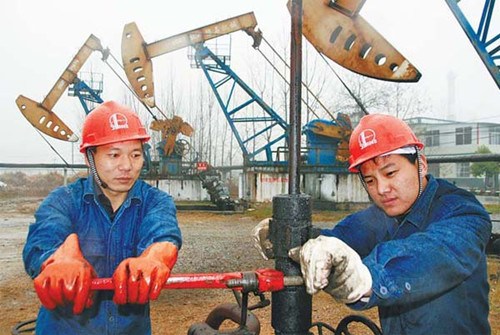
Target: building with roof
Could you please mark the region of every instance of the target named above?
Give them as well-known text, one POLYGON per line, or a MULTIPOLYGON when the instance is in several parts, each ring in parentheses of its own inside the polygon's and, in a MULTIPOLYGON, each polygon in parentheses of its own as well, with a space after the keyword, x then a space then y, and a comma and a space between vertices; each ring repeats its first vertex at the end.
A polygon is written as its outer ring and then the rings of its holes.
MULTIPOLYGON (((455 121, 424 117, 414 117, 405 120, 425 145, 424 154, 429 158, 438 156, 455 157, 464 157, 477 154, 479 147, 487 147, 494 154, 500 154, 500 124, 488 122, 467 122, 455 121)), ((429 164, 429 172, 436 176, 447 179, 464 188, 482 192, 500 191, 498 173, 481 177, 474 177, 471 172, 471 166, 475 163, 466 161, 459 162, 435 163, 429 164)))

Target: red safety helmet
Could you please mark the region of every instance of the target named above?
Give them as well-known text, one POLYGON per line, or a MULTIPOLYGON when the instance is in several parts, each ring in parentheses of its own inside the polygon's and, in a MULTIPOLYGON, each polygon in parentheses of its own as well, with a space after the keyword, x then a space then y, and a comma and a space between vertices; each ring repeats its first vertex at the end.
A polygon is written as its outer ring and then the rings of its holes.
POLYGON ((353 131, 350 138, 349 147, 350 156, 349 159, 349 172, 359 172, 359 165, 376 157, 404 147, 415 147, 419 150, 423 149, 424 145, 415 135, 409 126, 403 121, 393 116, 378 114, 372 114, 362 117, 359 123, 353 131))
POLYGON ((108 101, 100 105, 88 114, 84 122, 82 132, 82 142, 80 146, 80 152, 84 153, 87 148, 91 147, 104 145, 119 142, 133 140, 141 140, 143 143, 148 141, 150 138, 136 113, 129 108, 114 101, 108 101))

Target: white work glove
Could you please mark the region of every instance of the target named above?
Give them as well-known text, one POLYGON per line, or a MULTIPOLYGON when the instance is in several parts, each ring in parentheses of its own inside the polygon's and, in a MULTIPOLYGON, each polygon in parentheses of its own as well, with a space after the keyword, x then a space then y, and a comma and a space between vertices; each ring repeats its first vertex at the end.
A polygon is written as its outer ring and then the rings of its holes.
POLYGON ((352 303, 357 301, 370 292, 372 284, 372 278, 368 269, 362 262, 358 254, 346 244, 338 238, 325 236, 320 236, 315 239, 311 239, 301 247, 294 248, 289 251, 289 256, 296 261, 300 260, 301 268, 308 294, 315 294, 321 289, 333 296, 337 300, 344 303, 352 303))
POLYGON ((254 246, 265 260, 273 259, 274 257, 273 245, 269 238, 269 228, 270 218, 266 218, 258 223, 254 228, 252 232, 254 242, 254 246))

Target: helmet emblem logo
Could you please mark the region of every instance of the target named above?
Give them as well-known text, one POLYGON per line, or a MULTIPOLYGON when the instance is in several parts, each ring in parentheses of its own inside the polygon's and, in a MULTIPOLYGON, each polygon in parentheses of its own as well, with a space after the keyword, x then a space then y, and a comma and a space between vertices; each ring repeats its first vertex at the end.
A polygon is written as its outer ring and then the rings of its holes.
POLYGON ((366 129, 361 132, 358 138, 358 142, 361 149, 365 149, 367 147, 377 143, 376 136, 375 132, 371 129, 366 129))
POLYGON ((115 113, 110 116, 109 120, 110 126, 112 130, 124 129, 128 129, 129 128, 128 123, 126 116, 120 113, 115 113))

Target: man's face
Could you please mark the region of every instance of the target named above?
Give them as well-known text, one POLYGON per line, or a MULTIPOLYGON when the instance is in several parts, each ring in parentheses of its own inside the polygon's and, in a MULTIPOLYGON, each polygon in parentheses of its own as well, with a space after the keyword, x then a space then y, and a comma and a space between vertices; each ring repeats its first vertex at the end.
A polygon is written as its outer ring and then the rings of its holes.
MULTIPOLYGON (((419 193, 419 183, 418 168, 417 161, 413 164, 404 157, 396 154, 382 157, 378 157, 362 164, 360 170, 367 187, 368 193, 376 205, 384 211, 389 216, 396 216, 404 214, 409 210, 417 198, 419 193)), ((427 165, 425 157, 423 155, 421 167, 423 177, 427 172, 427 165)), ((423 178, 422 187, 426 187, 427 179, 423 178)))
POLYGON ((94 156, 96 169, 100 178, 108 187, 102 191, 109 197, 121 193, 126 193, 130 190, 140 174, 144 161, 143 157, 142 144, 140 140, 129 141, 114 143, 97 147, 94 156))

